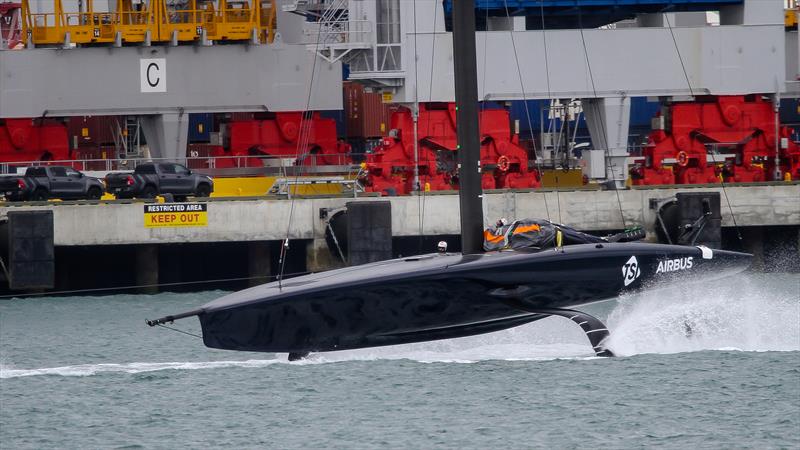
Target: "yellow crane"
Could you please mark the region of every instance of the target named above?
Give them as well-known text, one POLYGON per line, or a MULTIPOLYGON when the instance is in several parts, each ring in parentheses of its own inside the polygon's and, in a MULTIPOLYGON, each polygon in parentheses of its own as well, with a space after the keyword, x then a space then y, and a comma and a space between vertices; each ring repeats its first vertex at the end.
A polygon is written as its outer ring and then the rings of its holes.
POLYGON ((26 41, 35 45, 106 44, 120 45, 130 43, 170 42, 174 44, 204 40, 213 41, 236 41, 255 40, 262 43, 271 43, 274 38, 276 22, 276 2, 272 0, 190 0, 184 10, 170 5, 167 0, 117 0, 115 11, 103 12, 94 11, 93 0, 86 0, 85 10, 74 12, 65 11, 61 0, 53 0, 53 12, 43 13, 33 13, 28 0, 22 0, 23 31, 26 41))

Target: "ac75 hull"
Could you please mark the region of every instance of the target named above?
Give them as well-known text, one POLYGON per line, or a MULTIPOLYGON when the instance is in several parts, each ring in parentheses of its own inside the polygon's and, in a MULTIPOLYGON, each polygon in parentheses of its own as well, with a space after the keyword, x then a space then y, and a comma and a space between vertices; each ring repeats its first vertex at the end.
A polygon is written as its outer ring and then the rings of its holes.
POLYGON ((400 344, 473 335, 510 328, 548 316, 534 311, 569 308, 614 298, 626 292, 724 277, 747 269, 752 255, 697 247, 635 243, 574 245, 539 252, 507 251, 464 256, 459 254, 433 255, 393 260, 308 275, 284 281, 281 287, 275 282, 231 294, 204 305, 198 312, 205 345, 215 348, 251 351, 305 353, 400 344))

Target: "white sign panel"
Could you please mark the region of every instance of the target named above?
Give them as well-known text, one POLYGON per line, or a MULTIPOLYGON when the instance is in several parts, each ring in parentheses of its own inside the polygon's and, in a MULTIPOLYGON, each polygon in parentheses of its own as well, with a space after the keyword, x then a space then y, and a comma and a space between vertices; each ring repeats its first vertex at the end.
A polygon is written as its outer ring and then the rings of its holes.
POLYGON ((166 61, 163 57, 156 59, 140 59, 140 84, 142 93, 159 92, 167 92, 166 81, 166 61))

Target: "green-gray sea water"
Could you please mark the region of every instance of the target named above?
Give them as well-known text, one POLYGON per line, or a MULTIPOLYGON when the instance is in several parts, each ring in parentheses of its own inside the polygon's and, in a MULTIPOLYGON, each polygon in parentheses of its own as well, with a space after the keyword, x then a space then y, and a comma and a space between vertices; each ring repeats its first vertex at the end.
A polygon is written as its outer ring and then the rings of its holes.
MULTIPOLYGON (((194 308, 224 293, 137 295, 13 299, 0 302, 0 448, 34 448, 544 448, 800 448, 800 275, 744 275, 716 283, 626 297, 587 309, 605 320, 612 333, 610 345, 620 358, 593 358, 586 337, 567 319, 551 318, 512 330, 457 340, 315 355, 302 362, 288 363, 285 355, 225 352, 205 348, 200 339, 143 324, 145 319, 194 308)), ((199 333, 199 322, 192 318, 173 325, 189 333, 199 333)))

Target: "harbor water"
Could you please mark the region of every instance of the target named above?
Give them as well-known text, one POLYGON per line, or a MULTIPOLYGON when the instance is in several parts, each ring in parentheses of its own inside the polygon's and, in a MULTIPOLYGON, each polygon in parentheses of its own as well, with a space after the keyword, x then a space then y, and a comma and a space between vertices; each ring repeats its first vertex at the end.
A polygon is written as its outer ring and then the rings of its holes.
MULTIPOLYGON (((576 448, 580 447, 747 448, 800 448, 800 274, 749 274, 726 280, 622 298, 585 309, 604 319, 612 332, 610 347, 619 358, 595 358, 581 329, 563 318, 552 318, 499 333, 447 341, 314 355, 302 362, 287 363, 285 355, 228 352, 206 349, 199 338, 144 324, 145 319, 192 309, 224 293, 219 291, 190 294, 79 296, 0 300, 0 446, 5 449, 38 448, 576 448)), ((176 322, 173 327, 195 335, 200 332, 196 318, 176 322)))

